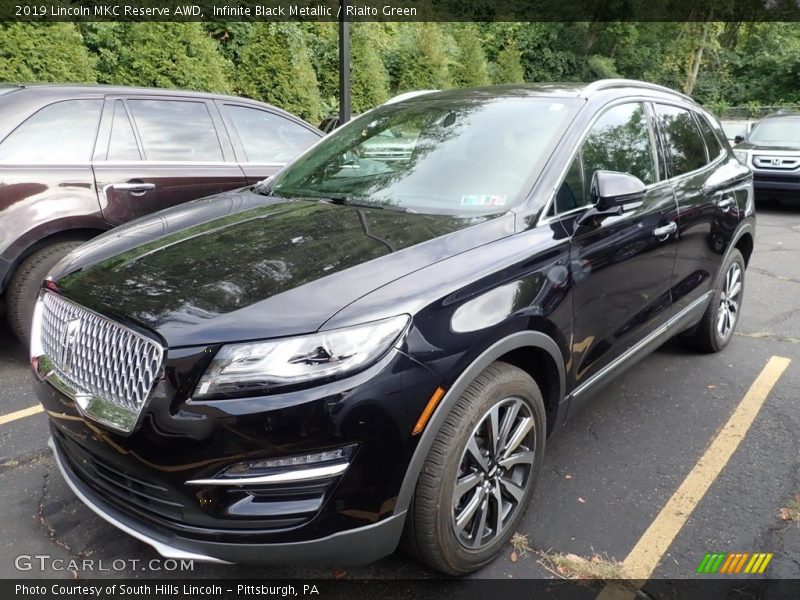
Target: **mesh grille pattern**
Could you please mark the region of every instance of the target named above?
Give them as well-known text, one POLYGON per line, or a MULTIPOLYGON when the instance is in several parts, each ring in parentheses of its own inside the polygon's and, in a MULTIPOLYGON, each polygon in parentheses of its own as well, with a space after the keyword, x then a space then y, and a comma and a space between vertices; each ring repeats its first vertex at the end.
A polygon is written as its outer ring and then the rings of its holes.
POLYGON ((81 393, 90 394, 112 404, 137 413, 141 410, 160 370, 163 354, 162 346, 151 340, 66 300, 58 295, 46 292, 42 300, 41 339, 42 349, 53 363, 62 379, 81 393))

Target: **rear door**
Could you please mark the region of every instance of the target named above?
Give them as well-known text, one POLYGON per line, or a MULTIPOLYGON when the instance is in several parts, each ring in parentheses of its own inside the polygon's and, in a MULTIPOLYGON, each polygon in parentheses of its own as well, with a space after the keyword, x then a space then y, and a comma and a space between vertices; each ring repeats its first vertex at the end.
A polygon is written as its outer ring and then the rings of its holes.
POLYGON ((274 174, 306 149, 321 139, 322 134, 301 121, 280 113, 248 104, 229 101, 216 101, 232 141, 236 156, 249 183, 254 183, 274 174))
POLYGON ((572 383, 576 388, 589 387, 593 378, 665 322, 670 304, 670 281, 675 255, 674 233, 677 208, 669 183, 663 180, 656 158, 655 138, 644 102, 626 102, 604 109, 591 127, 566 175, 561 189, 556 196, 557 209, 565 214, 564 225, 572 234, 570 259, 573 279, 573 298, 572 383), (647 186, 643 200, 625 205, 622 215, 608 216, 578 227, 574 220, 588 208, 590 183, 596 170, 625 171, 641 179, 647 186))
POLYGON ((712 288, 715 276, 720 267, 722 256, 740 219, 737 196, 748 192, 741 179, 742 169, 730 162, 717 133, 710 126, 704 116, 687 107, 656 103, 654 109, 671 184, 678 206, 678 248, 671 285, 674 303, 674 314, 686 309, 694 302, 701 301, 712 288))
POLYGON ((95 176, 104 217, 109 223, 120 224, 164 208, 245 185, 246 181, 241 169, 236 162, 231 145, 214 103, 200 98, 129 96, 107 97, 100 137, 93 163, 95 176))

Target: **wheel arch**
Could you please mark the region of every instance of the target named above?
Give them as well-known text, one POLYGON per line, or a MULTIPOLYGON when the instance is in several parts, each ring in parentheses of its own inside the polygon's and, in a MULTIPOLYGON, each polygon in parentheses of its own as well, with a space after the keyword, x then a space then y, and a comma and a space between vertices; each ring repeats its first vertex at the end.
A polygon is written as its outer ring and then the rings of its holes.
POLYGON ((7 286, 20 264, 33 253, 46 246, 64 241, 79 240, 87 241, 107 231, 107 229, 81 226, 67 229, 63 229, 56 231, 37 239, 25 247, 10 261, 4 273, 0 273, 0 294, 5 293, 7 286))
POLYGON ((495 342, 475 359, 459 376, 446 392, 421 435, 408 466, 399 492, 395 509, 396 514, 408 511, 419 476, 429 451, 440 428, 452 407, 479 373, 495 361, 502 360, 520 368, 536 379, 542 389, 548 421, 548 435, 563 417, 563 404, 566 394, 566 371, 563 358, 558 345, 550 336, 538 331, 519 331, 495 342))

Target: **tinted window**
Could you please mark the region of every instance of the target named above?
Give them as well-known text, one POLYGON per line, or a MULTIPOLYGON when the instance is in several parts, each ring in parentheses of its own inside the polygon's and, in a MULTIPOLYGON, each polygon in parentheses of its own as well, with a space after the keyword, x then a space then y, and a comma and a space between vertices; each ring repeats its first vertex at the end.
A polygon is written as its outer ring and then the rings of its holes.
POLYGON ((639 178, 646 184, 653 183, 656 179, 651 140, 646 116, 643 105, 639 103, 631 103, 613 107, 606 111, 593 125, 582 147, 585 178, 585 186, 590 185, 594 172, 598 170, 608 170, 629 173, 639 178))
POLYGON ((723 148, 716 134, 704 116, 698 114, 696 115, 703 138, 705 142, 710 160, 714 160, 724 152, 723 148))
POLYGON ((656 114, 666 147, 667 160, 671 168, 671 176, 677 176, 700 168, 706 164, 705 146, 694 120, 688 110, 672 106, 656 105, 656 114))
POLYGON ((0 163, 53 164, 71 164, 89 162, 93 150, 97 126, 103 100, 74 100, 59 102, 43 108, 24 122, 0 144, 0 163))
POLYGON ((225 105, 225 110, 230 118, 243 145, 248 162, 286 162, 294 158, 320 138, 304 127, 278 115, 263 110, 231 105, 225 105))
POLYGON ((136 161, 141 160, 141 158, 131 123, 122 101, 115 101, 111 133, 107 156, 107 160, 116 161, 136 161))
POLYGON ((128 104, 130 108, 142 142, 145 159, 151 161, 222 161, 223 157, 217 133, 206 104, 201 102, 162 100, 130 100, 128 104))
POLYGON ((581 156, 579 153, 572 162, 556 195, 554 204, 551 208, 551 214, 556 213, 562 213, 587 204, 581 161, 581 156))

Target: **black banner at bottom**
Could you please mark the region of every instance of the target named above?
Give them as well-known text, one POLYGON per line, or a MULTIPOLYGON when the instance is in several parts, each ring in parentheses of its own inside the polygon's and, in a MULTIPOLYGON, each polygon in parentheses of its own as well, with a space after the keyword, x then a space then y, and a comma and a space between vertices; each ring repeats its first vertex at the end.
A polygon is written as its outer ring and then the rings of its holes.
POLYGON ((386 579, 246 580, 165 579, 161 580, 134 579, 124 580, 101 579, 87 580, 0 580, 0 598, 7 600, 13 599, 60 600, 121 600, 136 599, 235 600, 296 598, 334 600, 385 599, 398 600, 410 599, 507 600, 549 598, 561 600, 593 600, 599 596, 604 600, 696 600, 779 600, 800 598, 800 580, 742 579, 732 577, 728 579, 669 580, 653 580, 645 582, 617 581, 609 582, 585 580, 467 579, 393 580, 386 579))

